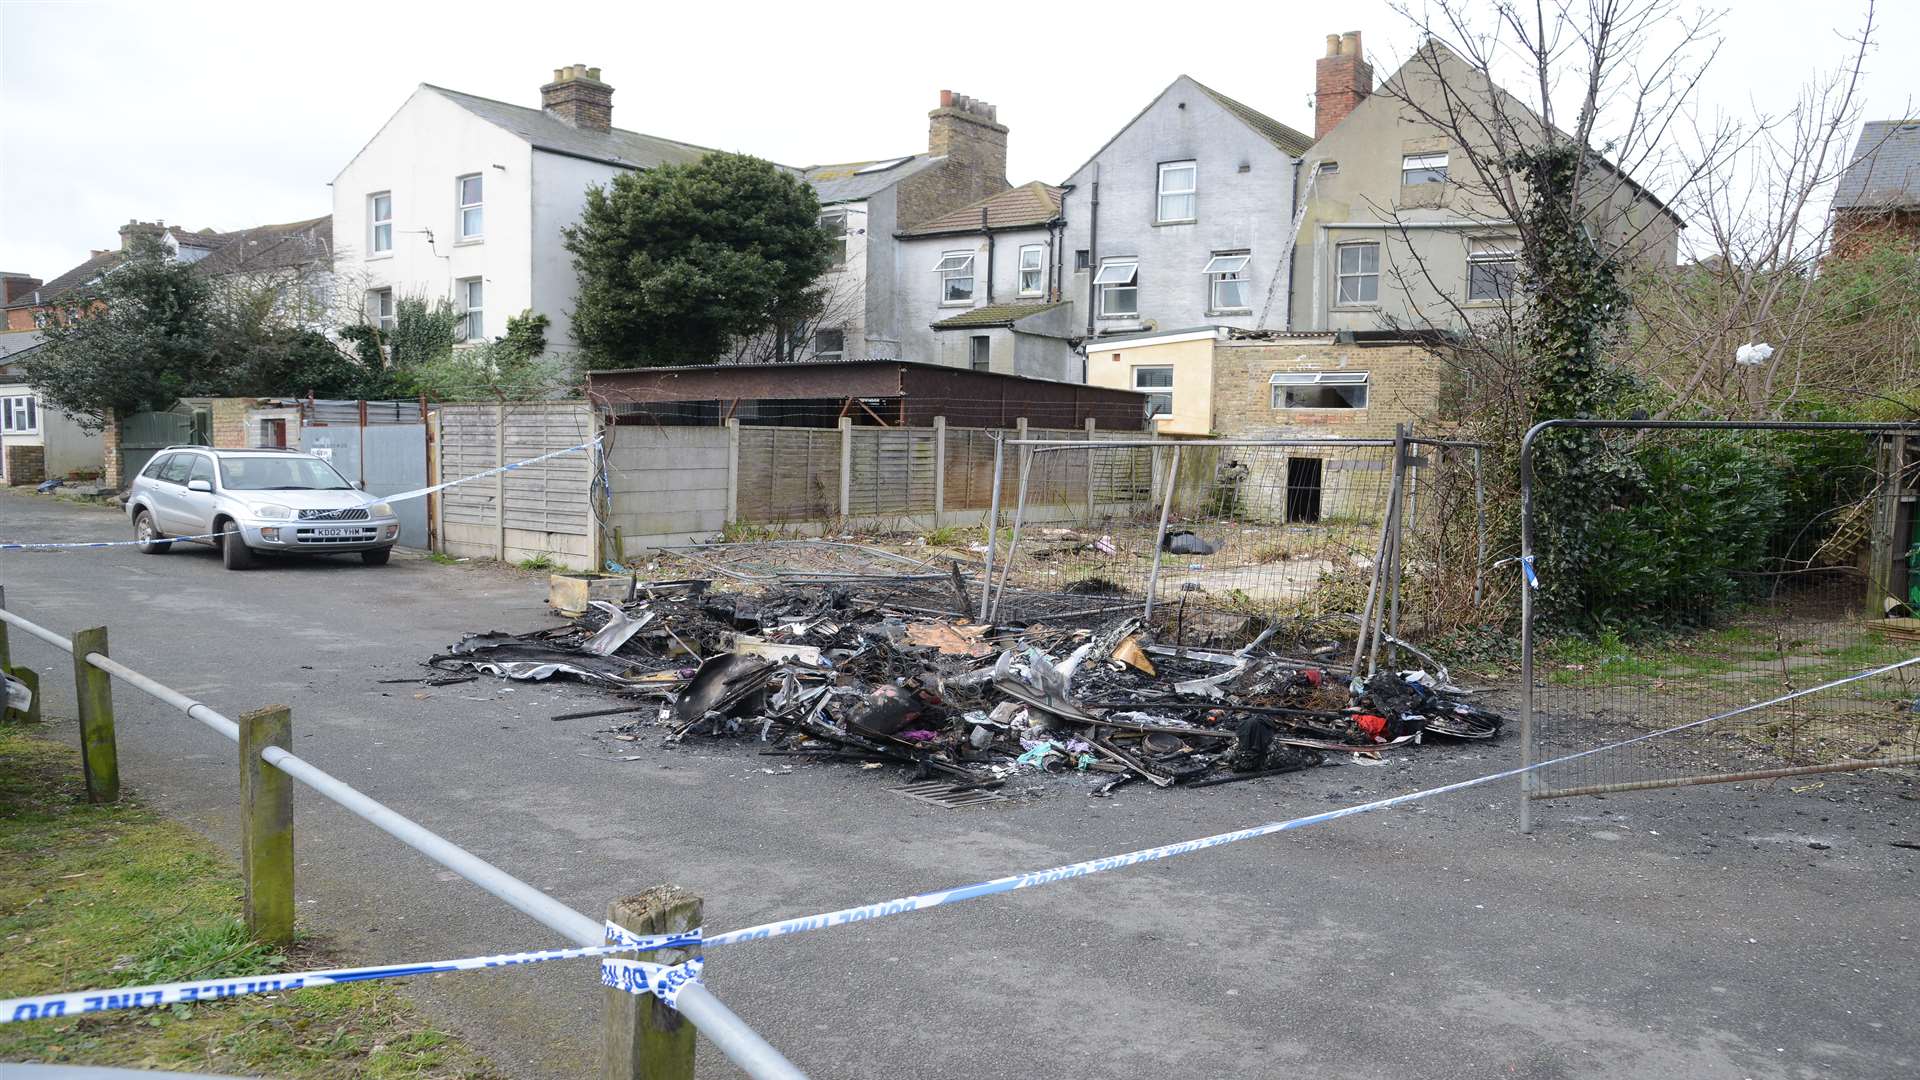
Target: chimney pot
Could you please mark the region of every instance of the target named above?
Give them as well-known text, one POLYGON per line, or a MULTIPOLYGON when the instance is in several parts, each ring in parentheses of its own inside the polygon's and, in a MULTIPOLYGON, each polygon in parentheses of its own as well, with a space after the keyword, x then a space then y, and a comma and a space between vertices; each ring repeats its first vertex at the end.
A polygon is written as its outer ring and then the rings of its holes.
POLYGON ((601 69, 583 64, 572 64, 554 70, 554 81, 541 88, 542 110, 573 127, 583 130, 604 132, 611 128, 611 101, 614 89, 600 80, 601 69))
POLYGON ((1344 56, 1361 56, 1361 31, 1352 31, 1341 34, 1340 54, 1344 56))
POLYGON ((1328 36, 1328 55, 1316 61, 1315 96, 1315 140, 1323 138, 1344 120, 1372 91, 1372 68, 1364 58, 1359 30, 1328 36))
POLYGON ((1341 47, 1341 34, 1328 34, 1326 37, 1326 57, 1334 57, 1339 55, 1341 47))

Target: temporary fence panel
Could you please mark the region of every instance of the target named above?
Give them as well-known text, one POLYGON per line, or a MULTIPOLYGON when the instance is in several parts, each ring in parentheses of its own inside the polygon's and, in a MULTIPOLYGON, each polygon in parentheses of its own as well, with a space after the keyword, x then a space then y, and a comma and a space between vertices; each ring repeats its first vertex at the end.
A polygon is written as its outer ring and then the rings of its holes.
MULTIPOLYGON (((596 566, 597 531, 591 498, 595 455, 583 450, 442 491, 442 550, 457 555, 518 560, 544 555, 572 567, 596 566)), ((588 442, 595 436, 595 420, 585 404, 573 402, 526 402, 501 405, 445 405, 438 407, 440 481, 470 476, 502 464, 527 460, 588 442)))
POLYGON ((837 429, 744 426, 740 428, 737 518, 747 523, 772 524, 833 519, 838 516, 841 469, 841 432, 837 429))
MULTIPOLYGON (((356 417, 344 421, 301 424, 300 449, 327 459, 337 471, 372 495, 389 495, 419 489, 427 485, 427 426, 420 422, 361 426, 356 417)), ((423 498, 394 503, 392 508, 401 521, 400 545, 413 548, 425 548, 429 544, 427 506, 423 498)))
MULTIPOLYGON (((1529 761, 1543 760, 1693 719, 1714 716, 1920 653, 1920 574, 1909 575, 1920 441, 1882 426, 1553 422, 1530 433, 1523 455, 1523 527, 1528 580, 1523 630, 1524 714, 1529 761)), ((1758 771, 1844 768, 1920 752, 1920 731, 1911 706, 1920 685, 1906 670, 1548 768, 1525 780, 1526 802, 1572 795, 1738 779, 1758 771)))

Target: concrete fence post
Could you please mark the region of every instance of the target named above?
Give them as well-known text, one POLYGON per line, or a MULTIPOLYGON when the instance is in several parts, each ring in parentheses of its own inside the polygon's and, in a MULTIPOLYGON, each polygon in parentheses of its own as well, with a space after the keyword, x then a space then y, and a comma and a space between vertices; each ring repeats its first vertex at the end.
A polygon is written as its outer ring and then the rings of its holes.
POLYGON ((740 464, 741 434, 740 420, 736 417, 731 417, 726 420, 727 438, 727 468, 725 522, 732 523, 738 520, 738 507, 740 464))
POLYGON ((86 658, 91 654, 109 655, 107 628, 99 627, 76 632, 72 638, 83 769, 89 800, 95 803, 112 803, 118 800, 120 789, 110 675, 89 663, 86 658))
POLYGON ((934 450, 934 471, 933 520, 935 529, 944 525, 947 448, 947 424, 945 416, 937 416, 932 419, 934 450))
MULTIPOLYGON (((504 471, 495 474, 494 481, 496 524, 496 557, 503 562, 507 557, 507 514, 505 496, 506 475, 504 471)), ((496 429, 495 433, 496 467, 506 465, 506 434, 507 412, 505 404, 495 406, 496 429)))
MULTIPOLYGON (((696 1030, 691 1021, 653 994, 634 994, 615 987, 604 987, 605 1011, 603 1030, 603 1080, 693 1080, 696 1030)), ((609 920, 638 935, 672 934, 691 930, 704 924, 702 899, 676 886, 665 884, 638 895, 611 902, 608 911, 609 920)), ((697 948, 659 950, 637 958, 662 965, 676 965, 700 954, 697 948)))
POLYGON ((851 490, 853 451, 853 418, 843 416, 839 420, 841 438, 839 492, 839 515, 843 521, 851 517, 851 490))
POLYGON ((290 751, 290 707, 277 704, 239 716, 239 755, 242 816, 241 859, 244 882, 244 913, 249 934, 258 942, 280 946, 292 944, 294 926, 293 779, 260 758, 261 751, 271 745, 290 751))

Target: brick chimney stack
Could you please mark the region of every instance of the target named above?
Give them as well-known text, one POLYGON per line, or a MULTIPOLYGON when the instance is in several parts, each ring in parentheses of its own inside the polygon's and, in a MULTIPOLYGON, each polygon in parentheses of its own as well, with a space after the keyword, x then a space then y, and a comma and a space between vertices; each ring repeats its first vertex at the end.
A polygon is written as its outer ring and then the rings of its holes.
POLYGON ((576 64, 554 70, 553 82, 541 87, 542 107, 543 111, 578 129, 602 132, 610 130, 613 88, 600 80, 601 68, 576 64))
POLYGON ((44 283, 41 279, 23 273, 9 272, 0 272, 0 301, 9 304, 29 296, 44 283))
POLYGON ((1373 72, 1370 64, 1365 61, 1359 31, 1327 35, 1327 54, 1316 63, 1315 114, 1315 139, 1324 138, 1372 92, 1373 72))
POLYGON ((127 250, 134 236, 143 234, 153 236, 160 236, 164 231, 164 222, 157 222, 151 223, 141 222, 136 219, 130 219, 129 223, 119 228, 118 233, 120 240, 120 250, 127 250))
POLYGON ((929 113, 929 155, 948 157, 949 167, 958 166, 991 183, 982 194, 990 194, 1006 188, 1006 163, 1008 128, 998 123, 996 106, 949 90, 941 90, 938 107, 929 113))

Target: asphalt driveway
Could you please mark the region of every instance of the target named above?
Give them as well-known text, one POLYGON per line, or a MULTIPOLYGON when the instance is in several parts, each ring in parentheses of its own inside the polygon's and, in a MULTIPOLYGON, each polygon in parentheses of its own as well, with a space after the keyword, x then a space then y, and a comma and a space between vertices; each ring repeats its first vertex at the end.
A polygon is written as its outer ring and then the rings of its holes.
MULTIPOLYGON (((1533 837, 1517 835, 1510 784, 1079 881, 709 954, 708 985, 813 1077, 1587 1077, 1910 1077, 1920 1070, 1914 972, 1920 968, 1920 852, 1889 843, 1920 841, 1920 778, 1910 772, 1830 776, 1820 785, 1729 786, 1547 804, 1533 837)), ((670 880, 702 894, 712 930, 819 911, 1197 836, 1490 772, 1517 761, 1518 742, 1427 750, 1392 767, 1344 766, 1201 791, 1123 790, 1103 801, 1074 790, 971 810, 936 809, 892 793, 900 774, 756 756, 752 745, 700 743, 677 749, 594 737, 604 721, 550 722, 549 715, 605 702, 588 690, 479 682, 431 689, 377 681, 419 676, 418 661, 470 631, 544 626, 543 583, 508 571, 400 559, 381 569, 342 559, 227 573, 209 548, 156 556, 123 549, 65 554, 0 552, 8 607, 57 630, 107 624, 115 657, 231 714, 276 701, 292 705, 297 753, 593 916, 613 897, 670 880)), ((362 963, 441 958, 555 945, 555 935, 304 790, 296 805, 300 918, 362 963)), ((408 993, 518 1076, 575 1078, 595 1071, 600 992, 591 962, 411 981, 408 993)), ((203 726, 117 687, 123 780, 147 800, 235 847, 235 749, 203 726)), ((0 540, 126 538, 124 517, 32 496, 0 491, 0 540)), ((43 670, 53 712, 71 712, 67 658, 15 633, 15 659, 43 670)), ((702 1075, 735 1074, 703 1043, 702 1075)))

